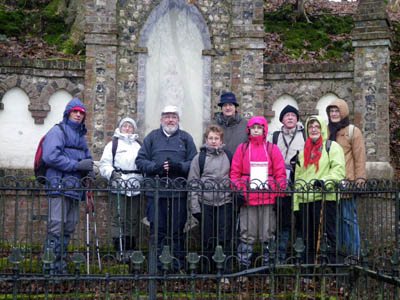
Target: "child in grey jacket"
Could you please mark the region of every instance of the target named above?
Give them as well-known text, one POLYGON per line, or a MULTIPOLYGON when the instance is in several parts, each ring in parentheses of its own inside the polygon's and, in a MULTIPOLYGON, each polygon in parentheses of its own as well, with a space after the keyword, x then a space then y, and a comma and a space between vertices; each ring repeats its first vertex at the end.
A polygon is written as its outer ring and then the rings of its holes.
POLYGON ((194 217, 199 221, 201 230, 202 251, 204 255, 208 257, 210 261, 203 264, 203 271, 208 273, 212 270, 208 267, 212 264, 212 256, 217 245, 221 245, 228 260, 224 265, 227 273, 231 271, 229 255, 231 255, 233 238, 232 235, 235 222, 232 201, 232 194, 229 190, 230 186, 229 174, 230 170, 231 153, 223 149, 223 129, 216 125, 211 125, 206 130, 205 137, 206 141, 205 145, 200 148, 200 153, 196 155, 192 161, 188 178, 189 181, 198 180, 202 182, 204 191, 197 190, 190 193, 190 210, 194 217))

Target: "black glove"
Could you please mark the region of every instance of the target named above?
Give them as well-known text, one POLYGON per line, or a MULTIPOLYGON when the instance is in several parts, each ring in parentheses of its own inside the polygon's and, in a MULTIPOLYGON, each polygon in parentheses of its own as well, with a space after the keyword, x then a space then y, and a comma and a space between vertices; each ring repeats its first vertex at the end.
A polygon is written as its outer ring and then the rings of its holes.
POLYGON ((180 174, 182 170, 181 165, 180 163, 174 162, 170 160, 168 160, 169 169, 169 173, 174 174, 180 174))
POLYGON ((201 213, 196 213, 192 215, 194 216, 192 217, 195 217, 198 222, 200 223, 202 218, 202 217, 201 213))
POLYGON ((121 179, 122 175, 121 173, 114 170, 111 175, 110 180, 110 181, 114 181, 120 179, 121 179))
POLYGON ((315 180, 313 185, 315 189, 323 189, 324 185, 324 184, 323 180, 315 180))
POLYGON ((94 163, 92 159, 84 159, 80 161, 79 161, 77 166, 77 170, 82 171, 93 171, 93 167, 94 163))
POLYGON ((156 164, 153 170, 153 175, 165 176, 163 175, 167 174, 165 172, 164 166, 164 163, 165 162, 156 164))

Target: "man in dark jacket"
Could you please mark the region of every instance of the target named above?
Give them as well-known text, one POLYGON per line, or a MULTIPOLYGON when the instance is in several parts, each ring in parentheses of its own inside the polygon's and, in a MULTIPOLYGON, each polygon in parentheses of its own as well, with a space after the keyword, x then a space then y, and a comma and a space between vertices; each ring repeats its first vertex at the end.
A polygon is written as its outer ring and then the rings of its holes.
POLYGON ((247 131, 247 121, 241 117, 237 110, 238 104, 234 93, 229 92, 221 94, 220 103, 217 105, 221 107, 221 113, 217 114, 215 118, 215 123, 223 128, 224 132, 224 137, 225 149, 229 151, 233 154, 235 153, 236 149, 239 144, 247 142, 248 138, 247 131))
MULTIPOLYGON (((299 114, 298 109, 290 105, 288 105, 281 111, 279 119, 283 125, 280 130, 273 133, 273 143, 278 146, 285 160, 286 171, 287 175, 287 181, 290 182, 294 179, 294 170, 291 164, 292 158, 296 156, 296 154, 304 149, 305 137, 304 127, 299 120, 299 114)), ((283 197, 279 197, 277 204, 278 253, 278 259, 282 264, 286 259, 286 253, 291 231, 292 223, 293 202, 291 193, 283 197)))
MULTIPOLYGON (((173 106, 166 106, 161 112, 160 128, 152 131, 146 137, 136 159, 136 166, 140 170, 148 177, 167 177, 168 181, 181 177, 186 178, 190 168, 191 161, 197 152, 192 136, 179 128, 179 115, 177 107, 173 106)), ((187 216, 187 206, 186 193, 178 193, 174 191, 160 191, 158 201, 154 197, 154 192, 147 193, 148 204, 147 217, 150 223, 150 233, 152 242, 157 241, 157 247, 159 251, 169 240, 173 251, 173 256, 179 260, 179 264, 174 259, 174 271, 180 271, 184 266, 184 242, 183 231, 187 216), (155 237, 154 223, 156 218, 155 213, 156 205, 158 205, 158 235, 155 237), (168 232, 171 236, 167 237, 168 232)), ((168 187, 163 180, 162 188, 168 187)))
POLYGON ((54 126, 47 134, 42 145, 43 147, 43 159, 48 169, 46 173, 49 200, 48 209, 48 214, 47 237, 45 243, 45 248, 52 249, 56 257, 55 263, 51 268, 52 274, 66 274, 66 264, 64 260, 66 256, 67 247, 71 236, 74 232, 79 219, 79 200, 85 199, 85 192, 76 190, 80 184, 80 179, 93 171, 93 161, 89 151, 85 135, 87 131, 85 125, 86 109, 82 102, 77 98, 73 98, 66 106, 63 116, 63 120, 59 126, 54 126))

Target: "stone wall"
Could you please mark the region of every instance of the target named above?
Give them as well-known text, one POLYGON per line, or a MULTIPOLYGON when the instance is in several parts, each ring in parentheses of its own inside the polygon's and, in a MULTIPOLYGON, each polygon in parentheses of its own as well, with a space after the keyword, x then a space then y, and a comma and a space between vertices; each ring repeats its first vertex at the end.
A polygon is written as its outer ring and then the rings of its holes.
POLYGON ((84 81, 85 71, 85 63, 77 61, 51 60, 36 60, 8 58, 0 58, 0 109, 4 109, 3 104, 1 100, 6 92, 14 87, 18 87, 25 91, 30 100, 29 110, 36 124, 43 124, 44 120, 51 108, 48 103, 50 96, 59 90, 63 89, 70 93, 73 97, 83 98, 84 81))
POLYGON ((298 102, 301 121, 305 121, 307 117, 314 114, 318 114, 316 107, 318 100, 328 93, 332 93, 349 103, 350 114, 350 118, 354 119, 352 106, 354 85, 353 74, 353 64, 350 60, 348 63, 339 64, 331 63, 326 63, 317 65, 313 64, 276 64, 272 65, 268 64, 264 64, 264 76, 265 80, 264 85, 265 92, 264 105, 265 116, 269 119, 275 116, 272 110, 272 105, 280 95, 287 94, 293 97, 298 102))

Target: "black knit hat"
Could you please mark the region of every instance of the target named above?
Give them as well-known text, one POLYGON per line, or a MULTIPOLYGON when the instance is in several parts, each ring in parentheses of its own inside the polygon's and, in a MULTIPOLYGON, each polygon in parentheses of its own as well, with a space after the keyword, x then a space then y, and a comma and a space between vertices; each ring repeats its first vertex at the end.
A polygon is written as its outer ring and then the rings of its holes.
POLYGON ((290 112, 294 113, 297 117, 298 121, 299 119, 299 114, 298 110, 294 107, 290 105, 288 105, 281 111, 279 119, 281 123, 282 121, 282 120, 285 114, 286 114, 290 112))

